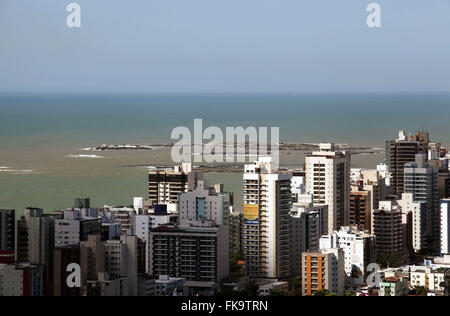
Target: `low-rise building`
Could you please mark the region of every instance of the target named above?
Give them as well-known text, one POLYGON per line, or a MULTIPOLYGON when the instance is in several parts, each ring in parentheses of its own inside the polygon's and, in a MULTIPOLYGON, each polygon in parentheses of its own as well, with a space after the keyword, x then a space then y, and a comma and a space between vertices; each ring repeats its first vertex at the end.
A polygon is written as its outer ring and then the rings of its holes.
POLYGON ((186 281, 183 287, 183 296, 207 296, 211 297, 214 296, 217 289, 217 285, 215 282, 193 281, 186 281))
POLYGON ((148 274, 141 274, 139 275, 138 276, 138 296, 156 296, 156 279, 152 276, 148 274))
POLYGON ((443 282, 445 281, 446 270, 450 270, 450 269, 433 270, 429 268, 421 267, 421 268, 411 271, 410 277, 411 287, 424 287, 429 291, 438 295, 442 295, 444 292, 443 282))
POLYGON ((287 293, 289 292, 289 284, 288 282, 278 281, 273 281, 266 284, 259 285, 258 290, 258 296, 268 296, 271 294, 272 290, 278 290, 287 293))
POLYGON ((379 296, 406 296, 409 294, 409 290, 408 281, 406 278, 405 278, 393 276, 389 277, 386 277, 381 280, 380 285, 380 289, 378 293, 379 296))
POLYGON ((155 296, 177 296, 181 295, 182 292, 183 294, 184 286, 185 282, 186 284, 186 279, 184 278, 170 277, 167 275, 160 275, 158 279, 156 279, 155 284, 155 296))

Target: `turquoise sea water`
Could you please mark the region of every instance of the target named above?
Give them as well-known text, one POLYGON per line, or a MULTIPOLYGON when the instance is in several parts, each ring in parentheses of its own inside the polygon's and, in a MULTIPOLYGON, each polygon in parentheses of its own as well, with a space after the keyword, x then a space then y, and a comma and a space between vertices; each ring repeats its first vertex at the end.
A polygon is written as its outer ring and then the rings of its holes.
POLYGON ((66 146, 88 144, 100 141, 114 141, 165 142, 170 141, 170 132, 176 126, 191 126, 194 118, 203 118, 205 124, 219 126, 279 126, 281 140, 304 142, 331 141, 351 143, 380 144, 386 139, 392 138, 394 133, 400 128, 409 130, 426 129, 444 142, 450 143, 449 131, 447 127, 450 114, 450 94, 383 94, 257 94, 223 95, 219 94, 197 95, 27 95, 0 95, 0 143, 2 147, 41 146, 66 146))
MULTIPOLYGON (((130 152, 125 151, 101 153, 102 159, 74 159, 71 155, 87 154, 81 148, 107 143, 169 143, 172 129, 178 126, 192 127, 194 118, 202 118, 205 126, 245 126, 280 126, 280 140, 286 141, 311 143, 320 142, 333 142, 384 147, 384 141, 395 138, 399 129, 410 131, 429 130, 432 140, 450 144, 450 94, 380 94, 224 94, 190 95, 183 94, 162 95, 0 95, 0 203, 0 208, 16 208, 19 212, 26 206, 43 207, 50 210, 72 206, 74 197, 82 195, 91 197, 94 205, 113 204, 130 204, 133 196, 146 196, 146 168, 132 166, 171 164, 170 157, 167 151, 130 152), (1 167, 8 167, 19 172, 4 172, 1 167)), ((241 186, 240 175, 225 175, 212 174, 208 176, 212 182, 224 182, 229 190, 236 192, 239 201, 241 186)), ((353 159, 356 166, 374 167, 383 157, 358 156, 353 159)), ((302 159, 284 157, 282 164, 301 167, 302 159)))

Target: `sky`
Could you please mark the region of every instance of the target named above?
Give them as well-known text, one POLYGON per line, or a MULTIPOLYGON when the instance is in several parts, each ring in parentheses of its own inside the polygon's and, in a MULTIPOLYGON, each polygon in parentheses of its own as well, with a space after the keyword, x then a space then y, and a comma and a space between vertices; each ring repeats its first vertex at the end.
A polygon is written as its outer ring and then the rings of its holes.
POLYGON ((372 0, 94 0, 0 0, 0 93, 33 92, 115 92, 124 93, 227 92, 371 92, 450 91, 450 0, 377 0, 381 7, 381 28, 368 28, 366 7, 372 0), (66 5, 76 1, 81 7, 81 29, 71 29, 66 26, 66 5))

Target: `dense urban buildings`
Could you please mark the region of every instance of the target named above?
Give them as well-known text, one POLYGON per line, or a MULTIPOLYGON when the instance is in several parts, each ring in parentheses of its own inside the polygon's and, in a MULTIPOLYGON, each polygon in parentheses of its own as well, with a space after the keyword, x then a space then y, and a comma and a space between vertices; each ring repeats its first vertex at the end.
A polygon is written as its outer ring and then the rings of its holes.
POLYGON ((133 205, 93 207, 89 198, 76 198, 74 208, 49 212, 39 208, 26 208, 21 218, 15 218, 15 210, 0 210, 0 295, 9 296, 210 296, 223 293, 230 295, 302 295, 306 296, 345 295, 399 296, 410 295, 448 295, 450 275, 449 238, 450 204, 445 180, 449 172, 447 150, 439 143, 430 143, 428 133, 421 132, 408 136, 401 131, 398 140, 388 143, 387 161, 372 169, 350 168, 350 153, 333 144, 317 144, 313 151, 305 154, 305 165, 299 169, 278 168, 271 158, 262 156, 243 167, 242 181, 243 207, 234 206, 235 192, 226 192, 223 184, 210 185, 191 164, 151 171, 149 175, 149 198, 131 197, 133 205), (381 281, 375 284, 370 280, 374 274, 381 281))

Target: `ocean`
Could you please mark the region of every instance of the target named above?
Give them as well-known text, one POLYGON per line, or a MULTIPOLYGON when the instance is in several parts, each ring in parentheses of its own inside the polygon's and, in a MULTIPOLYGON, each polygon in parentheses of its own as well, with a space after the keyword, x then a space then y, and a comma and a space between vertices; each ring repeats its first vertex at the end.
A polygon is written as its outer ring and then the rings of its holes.
MULTIPOLYGON (((408 131, 425 130, 430 131, 432 140, 450 144, 450 94, 428 93, 312 94, 163 94, 141 95, 109 94, 54 94, 24 95, 0 94, 0 208, 14 208, 19 216, 25 207, 40 207, 50 211, 72 207, 76 196, 90 197, 93 205, 100 207, 104 205, 130 205, 134 196, 147 196, 147 166, 171 165, 170 150, 166 148, 147 151, 125 151, 85 152, 83 148, 106 144, 155 144, 171 142, 171 131, 178 126, 193 127, 194 118, 202 118, 204 127, 215 126, 222 128, 230 126, 280 127, 280 140, 286 142, 309 143, 332 142, 384 148, 385 141, 396 138, 399 129, 408 131)), ((235 192, 237 209, 242 206, 242 185, 241 174, 207 174, 210 183, 224 183, 226 190, 235 192)), ((359 155, 352 157, 352 167, 373 168, 384 159, 382 154, 369 155, 359 155)), ((296 153, 282 153, 281 166, 301 168, 303 162, 303 155, 296 153)))

